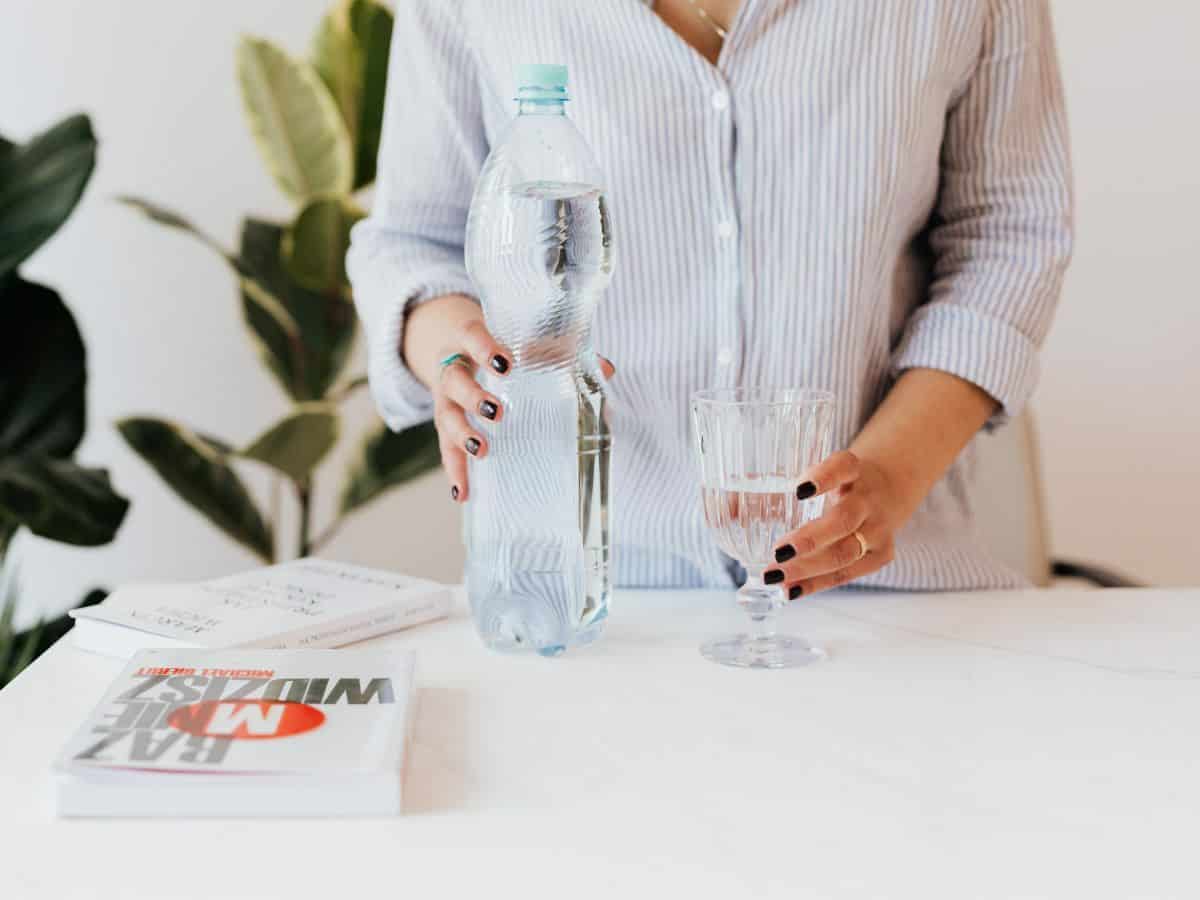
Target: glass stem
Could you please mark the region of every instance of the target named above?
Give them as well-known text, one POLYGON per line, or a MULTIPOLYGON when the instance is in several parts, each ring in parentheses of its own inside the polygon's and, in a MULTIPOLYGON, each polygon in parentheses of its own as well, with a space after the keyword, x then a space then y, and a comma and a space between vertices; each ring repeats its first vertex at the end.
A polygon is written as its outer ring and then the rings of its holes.
POLYGON ((738 592, 738 601, 750 616, 752 623, 751 634, 757 640, 766 640, 776 636, 776 616, 781 600, 781 589, 777 586, 769 586, 763 583, 761 571, 756 573, 747 572, 747 580, 738 592))

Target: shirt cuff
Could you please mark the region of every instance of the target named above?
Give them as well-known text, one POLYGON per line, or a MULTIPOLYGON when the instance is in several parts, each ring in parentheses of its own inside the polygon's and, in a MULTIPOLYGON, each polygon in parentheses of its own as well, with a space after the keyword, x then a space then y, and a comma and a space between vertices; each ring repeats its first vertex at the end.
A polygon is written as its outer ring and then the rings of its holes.
POLYGON ((404 361, 401 351, 407 315, 415 306, 444 295, 457 293, 474 295, 474 286, 464 272, 461 277, 452 277, 424 284, 414 290, 387 303, 372 332, 368 352, 368 374, 372 396, 382 418, 390 429, 398 431, 431 419, 433 412, 432 394, 415 376, 404 361))
POLYGON ((985 426, 990 430, 1003 424, 1020 413, 1028 401, 1037 382, 1039 370, 1039 351, 1037 345, 1013 326, 999 319, 960 305, 936 302, 916 311, 911 317, 899 346, 893 356, 892 373, 896 376, 910 368, 927 368, 948 372, 980 387, 999 403, 1000 407, 985 426))

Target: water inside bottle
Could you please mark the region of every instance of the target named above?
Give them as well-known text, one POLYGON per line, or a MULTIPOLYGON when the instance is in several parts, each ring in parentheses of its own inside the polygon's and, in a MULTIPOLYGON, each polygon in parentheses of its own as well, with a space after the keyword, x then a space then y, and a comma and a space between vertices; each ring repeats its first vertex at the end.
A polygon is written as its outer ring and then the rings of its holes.
POLYGON ((609 606, 608 543, 608 482, 610 443, 600 372, 589 334, 593 307, 612 275, 611 231, 604 193, 594 185, 541 181, 524 183, 476 199, 468 227, 471 275, 483 291, 486 322, 493 335, 513 352, 515 365, 507 379, 485 373, 485 386, 500 397, 505 411, 501 423, 477 423, 489 435, 489 458, 472 462, 466 529, 468 548, 468 594, 478 629, 487 645, 502 650, 532 649, 547 656, 593 640, 602 632, 609 606))

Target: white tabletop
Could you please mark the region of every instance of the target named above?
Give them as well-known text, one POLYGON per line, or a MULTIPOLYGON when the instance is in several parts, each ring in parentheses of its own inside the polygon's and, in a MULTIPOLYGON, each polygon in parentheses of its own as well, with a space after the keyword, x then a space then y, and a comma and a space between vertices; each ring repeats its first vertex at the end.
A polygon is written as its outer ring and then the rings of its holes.
POLYGON ((915 595, 844 594, 803 601, 785 615, 785 624, 829 646, 833 659, 818 668, 777 672, 729 670, 704 661, 695 649, 702 637, 740 625, 729 594, 618 592, 608 635, 594 647, 554 660, 498 656, 482 650, 463 617, 387 639, 418 649, 422 696, 406 787, 408 814, 386 820, 54 821, 47 765, 121 665, 60 643, 0 695, 0 898, 41 898, 498 897, 610 897, 1135 898, 1200 896, 1196 841, 1200 819, 1200 590, 915 595))

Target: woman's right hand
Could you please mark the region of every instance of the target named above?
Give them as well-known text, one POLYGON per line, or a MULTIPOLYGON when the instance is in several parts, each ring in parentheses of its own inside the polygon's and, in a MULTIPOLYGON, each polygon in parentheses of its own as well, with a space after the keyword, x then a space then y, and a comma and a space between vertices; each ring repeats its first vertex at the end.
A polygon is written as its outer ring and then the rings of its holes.
MULTIPOLYGON (((443 466, 449 480, 451 498, 457 502, 465 502, 469 491, 467 454, 483 459, 490 451, 486 437, 470 426, 467 411, 499 423, 505 414, 499 398, 483 389, 476 380, 475 373, 484 366, 502 377, 510 373, 513 364, 510 351, 499 344, 487 330, 481 308, 472 298, 458 293, 433 299, 412 308, 405 323, 403 354, 405 362, 417 378, 429 388, 434 398, 434 414, 443 466), (462 354, 460 359, 443 367, 442 361, 455 354, 462 354)), ((615 369, 608 359, 599 357, 603 378, 611 378, 615 369)))
POLYGON ((467 417, 467 410, 498 423, 505 413, 499 398, 483 389, 476 380, 475 371, 484 366, 501 376, 509 374, 512 364, 511 354, 488 333, 479 305, 472 298, 456 294, 436 298, 412 308, 405 326, 403 354, 407 366, 430 390, 434 398, 434 415, 443 467, 450 482, 450 495, 457 502, 465 502, 469 491, 467 454, 480 458, 486 457, 489 448, 486 437, 472 427, 467 417), (454 354, 462 354, 457 360, 443 367, 442 361, 454 354))

